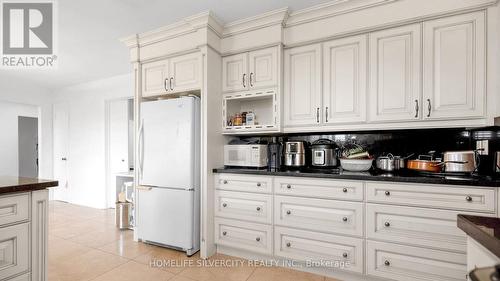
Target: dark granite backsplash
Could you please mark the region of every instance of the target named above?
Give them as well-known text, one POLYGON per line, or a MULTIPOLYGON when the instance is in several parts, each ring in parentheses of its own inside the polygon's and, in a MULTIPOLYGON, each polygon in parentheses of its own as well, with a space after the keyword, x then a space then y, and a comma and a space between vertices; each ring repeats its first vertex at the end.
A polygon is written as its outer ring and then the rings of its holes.
MULTIPOLYGON (((446 151, 476 149, 476 140, 489 140, 489 156, 481 156, 481 163, 480 172, 483 174, 491 174, 493 169, 493 158, 494 152, 500 150, 500 127, 489 127, 485 128, 474 129, 458 128, 434 129, 422 129, 379 131, 348 132, 334 133, 292 134, 275 136, 284 141, 289 140, 300 140, 307 141, 311 143, 321 138, 329 139, 334 141, 340 146, 347 141, 353 141, 366 147, 370 153, 375 156, 383 155, 389 153, 396 155, 405 156, 414 153, 415 157, 421 154, 425 154, 431 151, 435 151, 439 153, 446 151)), ((272 140, 270 135, 257 138, 264 142, 272 140)))

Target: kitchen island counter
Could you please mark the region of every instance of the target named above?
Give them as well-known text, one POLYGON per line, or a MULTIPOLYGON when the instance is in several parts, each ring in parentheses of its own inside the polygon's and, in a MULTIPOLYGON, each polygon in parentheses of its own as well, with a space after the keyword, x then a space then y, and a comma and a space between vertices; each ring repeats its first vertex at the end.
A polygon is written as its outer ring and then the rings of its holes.
POLYGON ((29 178, 8 176, 0 176, 0 195, 7 194, 7 193, 24 192, 46 189, 46 188, 58 186, 58 181, 33 178, 29 178))

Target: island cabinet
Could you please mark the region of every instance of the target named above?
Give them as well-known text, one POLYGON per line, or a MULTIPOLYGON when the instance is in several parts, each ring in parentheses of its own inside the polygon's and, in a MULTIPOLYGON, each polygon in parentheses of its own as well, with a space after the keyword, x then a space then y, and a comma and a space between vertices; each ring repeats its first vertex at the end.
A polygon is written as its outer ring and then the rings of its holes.
POLYGON ((218 173, 215 182, 215 236, 219 252, 246 257, 260 257, 294 261, 306 264, 312 262, 331 262, 333 268, 323 269, 315 272, 346 280, 440 280, 455 281, 464 280, 467 272, 467 236, 457 226, 457 214, 493 216, 497 213, 496 198, 498 194, 495 187, 488 187, 354 180, 266 175, 247 175, 218 173))
POLYGON ((17 281, 47 281, 47 275, 48 211, 48 190, 40 190, 31 192, 11 193, 4 195, 0 195, 0 280, 17 281))

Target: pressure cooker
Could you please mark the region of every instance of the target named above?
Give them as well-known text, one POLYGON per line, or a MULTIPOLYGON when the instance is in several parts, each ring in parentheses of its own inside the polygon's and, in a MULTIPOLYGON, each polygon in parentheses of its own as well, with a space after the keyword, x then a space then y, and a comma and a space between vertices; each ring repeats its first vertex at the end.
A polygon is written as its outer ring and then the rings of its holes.
POLYGON ((337 154, 338 148, 336 144, 332 141, 328 139, 320 139, 312 143, 311 148, 311 166, 316 167, 322 167, 329 168, 334 167, 338 165, 338 159, 337 154))

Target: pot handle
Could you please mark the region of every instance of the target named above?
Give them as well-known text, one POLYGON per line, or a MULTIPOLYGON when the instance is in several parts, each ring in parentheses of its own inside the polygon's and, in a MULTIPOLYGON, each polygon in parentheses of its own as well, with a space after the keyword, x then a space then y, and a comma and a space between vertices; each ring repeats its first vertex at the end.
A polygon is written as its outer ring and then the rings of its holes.
POLYGON ((324 138, 320 139, 319 139, 313 142, 313 144, 330 144, 335 143, 332 140, 324 138))

